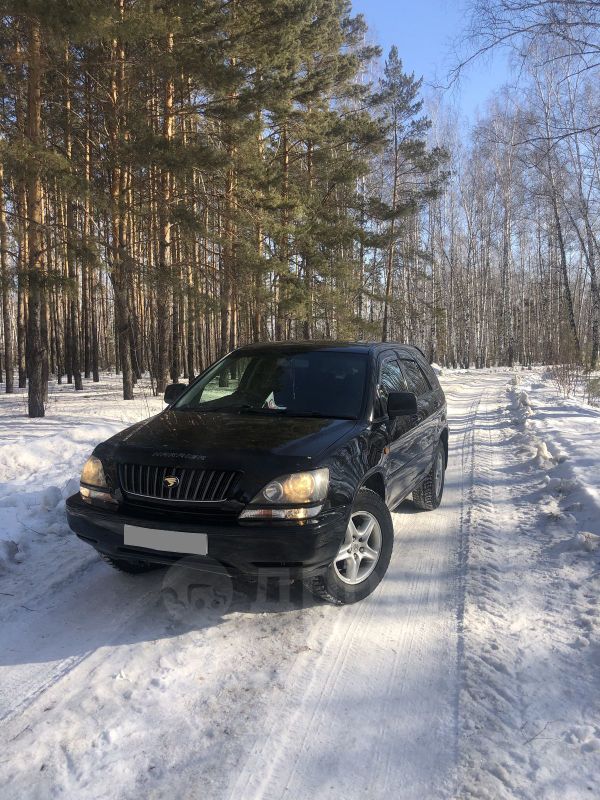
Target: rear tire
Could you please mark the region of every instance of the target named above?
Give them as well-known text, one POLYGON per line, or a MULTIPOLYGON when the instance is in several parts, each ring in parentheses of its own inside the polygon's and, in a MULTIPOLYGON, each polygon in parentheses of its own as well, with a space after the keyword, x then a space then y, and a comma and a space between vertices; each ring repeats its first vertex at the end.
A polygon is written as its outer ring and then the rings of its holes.
POLYGON ((332 604, 339 605, 355 603, 370 595, 381 581, 387 570, 392 553, 394 536, 392 519, 389 510, 381 498, 371 490, 363 488, 358 492, 353 506, 345 536, 337 556, 324 573, 305 581, 305 584, 314 595, 332 604))
POLYGON ((432 467, 420 485, 413 491, 412 496, 414 505, 419 509, 428 511, 433 510, 439 507, 443 495, 444 485, 446 457, 443 443, 439 441, 434 457, 432 467))
POLYGON ((161 566, 142 561, 134 561, 123 559, 116 559, 103 553, 99 553, 100 557, 108 564, 118 571, 130 574, 138 574, 151 571, 160 568, 161 566))

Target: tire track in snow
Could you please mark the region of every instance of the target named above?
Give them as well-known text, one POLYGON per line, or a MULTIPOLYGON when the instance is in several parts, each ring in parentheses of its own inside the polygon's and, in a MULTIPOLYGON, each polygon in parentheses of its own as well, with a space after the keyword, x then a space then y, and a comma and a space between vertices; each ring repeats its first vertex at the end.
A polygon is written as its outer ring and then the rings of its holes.
MULTIPOLYGON (((468 541, 468 530, 464 523, 465 508, 468 508, 471 500, 475 465, 474 453, 475 427, 481 397, 477 396, 469 405, 465 417, 464 426, 460 440, 460 458, 461 468, 457 480, 457 489, 460 493, 460 520, 457 547, 457 590, 455 594, 459 601, 459 616, 461 603, 465 603, 463 590, 464 576, 461 577, 463 560, 462 555, 463 548, 468 541)), ((391 696, 398 677, 398 670, 402 665, 402 679, 406 679, 407 665, 410 660, 412 644, 415 636, 411 634, 407 648, 403 650, 399 648, 396 652, 393 668, 390 672, 387 695, 391 696), (405 656, 401 664, 400 654, 405 656)), ((376 785, 374 796, 383 797, 396 788, 389 785, 392 768, 391 751, 386 750, 385 777, 380 787, 376 785)), ((453 743, 452 765, 457 764, 458 742, 458 699, 455 703, 455 719, 452 729, 448 731, 453 743)), ((383 716, 384 722, 380 730, 380 742, 394 734, 398 735, 399 731, 392 731, 395 716, 383 716)), ((428 550, 421 561, 421 566, 426 569, 431 560, 431 554, 428 550)), ((441 527, 439 514, 436 521, 432 523, 432 527, 441 527)), ((421 581, 421 591, 427 588, 421 581)))
MULTIPOLYGON (((598 576, 586 553, 575 538, 577 514, 584 515, 581 487, 572 480, 571 465, 563 462, 568 450, 568 421, 548 412, 548 392, 535 373, 514 376, 507 392, 486 410, 485 427, 488 440, 482 440, 482 497, 492 501, 480 504, 469 575, 469 657, 463 704, 463 729, 460 797, 536 800, 541 797, 556 800, 598 795, 600 733, 598 710, 597 637, 583 637, 578 631, 582 592, 589 591, 595 603, 583 613, 597 618, 598 576), (526 392, 519 393, 516 387, 523 381, 536 381, 532 388, 539 391, 543 403, 532 407, 526 392), (541 438, 538 423, 546 435, 541 438)), ((575 423, 585 429, 589 414, 575 423)), ((584 631, 590 617, 583 616, 584 631)), ((589 436, 597 433, 590 424, 589 436)))
POLYGON ((337 616, 330 629, 328 638, 323 642, 318 622, 308 645, 309 653, 319 652, 316 667, 312 655, 304 654, 295 662, 287 682, 287 690, 299 694, 295 710, 285 724, 290 731, 304 724, 304 730, 301 736, 300 746, 294 749, 294 754, 290 754, 285 744, 277 749, 277 745, 270 736, 266 742, 260 742, 248 759, 230 794, 231 798, 269 797, 270 793, 269 784, 274 784, 281 788, 281 797, 285 796, 289 781, 308 745, 308 738, 317 720, 317 716, 323 705, 331 696, 336 684, 339 671, 346 664, 349 651, 356 646, 355 639, 357 628, 371 618, 374 612, 374 600, 380 594, 383 584, 379 585, 375 593, 363 603, 344 608, 324 608, 327 614, 337 616), (307 699, 312 695, 316 697, 308 716, 308 724, 305 724, 307 699), (318 666, 323 660, 331 662, 331 668, 323 675, 318 666), (269 750, 275 744, 275 752, 269 755, 269 750), (260 769, 255 768, 258 761, 260 769))
POLYGON ((531 516, 531 506, 519 511, 515 507, 515 490, 503 484, 504 468, 498 464, 498 444, 514 445, 513 437, 501 430, 509 425, 503 418, 507 413, 504 408, 507 384, 505 379, 492 396, 489 389, 482 401, 481 428, 476 441, 477 465, 469 521, 471 550, 468 561, 468 583, 467 589, 469 648, 464 661, 461 691, 461 753, 459 797, 480 797, 482 792, 492 792, 495 798, 514 797, 516 775, 527 761, 523 756, 511 765, 497 758, 492 741, 513 742, 516 751, 519 739, 515 735, 524 728, 522 712, 526 702, 518 676, 521 655, 518 634, 511 640, 503 639, 502 629, 508 627, 515 608, 523 609, 526 604, 518 571, 530 568, 526 560, 518 567, 510 555, 510 538, 513 531, 520 528, 527 510, 531 516))
POLYGON ((303 796, 324 798, 383 797, 391 792, 397 797, 447 796, 452 791, 457 743, 456 612, 463 600, 461 596, 464 537, 465 495, 472 483, 474 430, 480 398, 468 395, 465 403, 459 390, 455 404, 463 413, 462 434, 452 445, 445 501, 453 508, 425 514, 403 513, 395 515, 396 543, 388 574, 374 595, 360 605, 341 609, 326 609, 327 618, 336 617, 326 633, 316 624, 310 643, 319 656, 307 655, 295 661, 285 684, 294 710, 275 708, 227 797, 265 800, 303 796))

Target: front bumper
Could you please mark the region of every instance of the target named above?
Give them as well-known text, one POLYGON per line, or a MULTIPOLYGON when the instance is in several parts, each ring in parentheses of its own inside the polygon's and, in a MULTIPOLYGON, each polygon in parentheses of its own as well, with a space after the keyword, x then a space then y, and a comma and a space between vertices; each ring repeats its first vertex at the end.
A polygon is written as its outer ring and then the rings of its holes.
POLYGON ((317 574, 329 566, 338 550, 346 529, 348 513, 345 509, 331 510, 306 523, 249 524, 241 525, 235 521, 198 520, 165 513, 153 515, 125 509, 103 509, 84 502, 78 493, 67 499, 66 506, 69 526, 79 537, 102 553, 116 559, 137 560, 160 564, 172 564, 186 557, 180 553, 172 553, 124 545, 124 524, 157 529, 205 533, 208 539, 208 558, 193 557, 200 565, 218 562, 230 570, 248 575, 297 579, 317 574))

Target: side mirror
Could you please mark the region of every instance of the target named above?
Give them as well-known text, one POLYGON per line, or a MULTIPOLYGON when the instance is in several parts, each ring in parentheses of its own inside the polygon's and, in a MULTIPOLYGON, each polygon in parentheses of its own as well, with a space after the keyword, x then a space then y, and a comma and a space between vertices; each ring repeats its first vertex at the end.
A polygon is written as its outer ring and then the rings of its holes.
POLYGON ((177 383, 173 384, 167 385, 164 393, 164 401, 169 405, 176 401, 183 393, 188 387, 188 386, 184 384, 177 383))
POLYGON ((387 406, 388 415, 390 419, 402 416, 409 416, 418 414, 417 398, 415 394, 410 392, 393 392, 388 395, 387 406))

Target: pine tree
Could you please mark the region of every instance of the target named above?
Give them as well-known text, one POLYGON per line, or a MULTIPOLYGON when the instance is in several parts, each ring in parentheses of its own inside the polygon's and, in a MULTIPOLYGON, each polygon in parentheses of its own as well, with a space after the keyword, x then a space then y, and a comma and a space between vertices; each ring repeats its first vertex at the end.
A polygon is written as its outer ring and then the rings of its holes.
POLYGON ((387 172, 388 190, 379 207, 379 216, 385 226, 382 236, 382 243, 385 251, 384 274, 384 305, 382 327, 382 340, 387 342, 391 331, 391 307, 394 288, 395 264, 399 240, 407 232, 401 222, 417 213, 425 201, 435 196, 439 191, 445 176, 440 175, 439 167, 446 154, 440 149, 428 150, 427 135, 431 125, 430 120, 421 114, 423 102, 420 96, 422 80, 416 80, 414 74, 405 74, 395 45, 390 51, 378 92, 373 99, 374 106, 382 112, 388 135, 384 166, 387 172))

